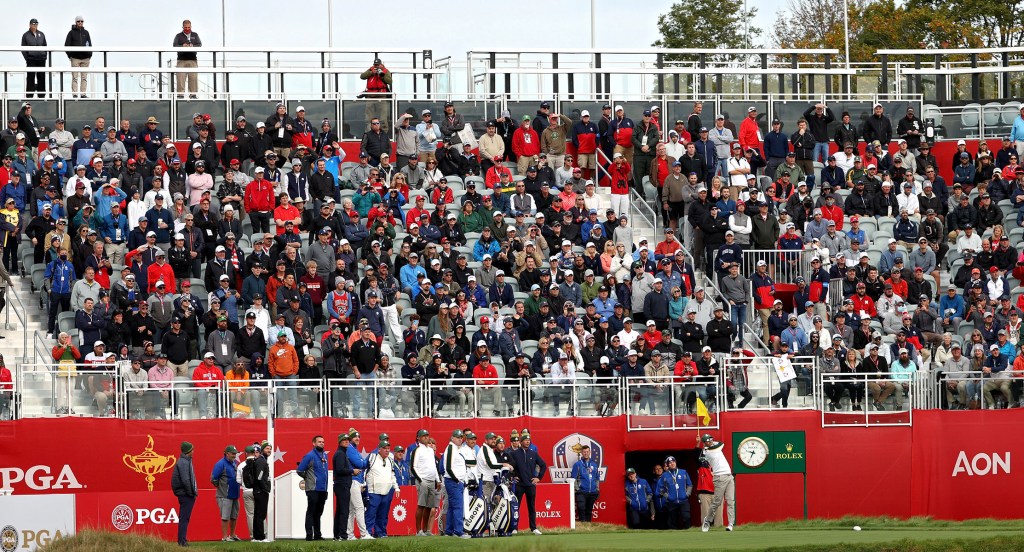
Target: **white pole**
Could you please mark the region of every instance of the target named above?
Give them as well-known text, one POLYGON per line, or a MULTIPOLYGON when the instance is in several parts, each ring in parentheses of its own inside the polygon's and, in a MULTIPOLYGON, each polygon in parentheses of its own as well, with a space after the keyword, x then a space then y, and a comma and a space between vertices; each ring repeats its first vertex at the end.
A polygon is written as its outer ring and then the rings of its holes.
MULTIPOLYGON (((333 0, 327 0, 327 18, 328 30, 329 48, 333 48, 333 0)), ((327 64, 329 68, 333 63, 333 54, 328 52, 327 59, 327 64)), ((335 79, 329 79, 327 89, 324 91, 330 90, 335 82, 335 79)))
POLYGON ((591 47, 592 49, 596 48, 596 13, 595 4, 596 0, 591 0, 590 4, 591 26, 591 47))
POLYGON ((222 24, 222 47, 226 47, 226 0, 221 0, 222 24))
POLYGON ((268 461, 268 477, 271 484, 271 489, 268 501, 266 522, 267 526, 266 537, 273 542, 276 538, 275 500, 276 496, 275 471, 275 457, 274 452, 277 446, 274 439, 275 435, 275 428, 274 421, 275 395, 273 384, 268 382, 268 391, 267 410, 265 411, 267 422, 267 441, 272 445, 272 453, 268 461))

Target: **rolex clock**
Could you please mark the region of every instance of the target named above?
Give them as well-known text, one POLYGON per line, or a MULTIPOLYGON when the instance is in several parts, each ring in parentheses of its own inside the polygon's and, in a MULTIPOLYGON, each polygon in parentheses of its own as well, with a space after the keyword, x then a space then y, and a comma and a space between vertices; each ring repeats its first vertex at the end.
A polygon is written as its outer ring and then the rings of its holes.
POLYGON ((738 444, 736 452, 739 461, 748 468, 757 468, 763 465, 768 458, 769 452, 768 444, 761 438, 756 436, 751 436, 744 439, 738 444))

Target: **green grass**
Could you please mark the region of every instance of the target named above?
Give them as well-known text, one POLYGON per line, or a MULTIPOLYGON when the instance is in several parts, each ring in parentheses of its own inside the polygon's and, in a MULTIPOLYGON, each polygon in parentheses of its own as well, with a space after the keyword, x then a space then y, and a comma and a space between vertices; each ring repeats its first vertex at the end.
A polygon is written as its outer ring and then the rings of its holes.
MULTIPOLYGON (((496 550, 504 552, 540 552, 645 550, 755 550, 797 552, 824 551, 849 552, 886 551, 901 552, 968 551, 1024 551, 1024 520, 974 520, 963 522, 940 521, 923 518, 905 519, 848 517, 836 520, 791 521, 739 526, 732 534, 718 528, 704 535, 697 527, 687 531, 632 531, 606 524, 594 524, 574 530, 551 531, 542 536, 522 534, 507 538, 466 540, 438 537, 425 538, 395 537, 377 541, 359 541, 351 543, 287 541, 256 545, 251 543, 195 543, 195 547, 210 552, 261 550, 272 552, 325 552, 331 550, 410 552, 446 552, 496 550), (857 532, 852 530, 853 525, 860 525, 864 530, 857 532)), ((179 549, 172 544, 143 537, 109 533, 85 532, 40 549, 45 552, 168 552, 179 549)))

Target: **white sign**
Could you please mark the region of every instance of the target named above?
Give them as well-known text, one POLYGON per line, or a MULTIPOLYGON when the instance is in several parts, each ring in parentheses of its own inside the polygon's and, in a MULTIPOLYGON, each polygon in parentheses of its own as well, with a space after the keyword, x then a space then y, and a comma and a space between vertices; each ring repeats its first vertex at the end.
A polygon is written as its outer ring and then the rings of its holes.
POLYGON ((784 383, 796 379, 797 375, 792 365, 791 361, 787 358, 781 357, 771 359, 772 366, 776 374, 779 379, 780 383, 784 383))
POLYGON ((0 552, 30 551, 75 532, 75 499, 73 495, 13 495, 0 497, 0 552))
POLYGON ((1001 455, 998 453, 977 453, 970 459, 965 451, 960 451, 958 455, 951 476, 956 477, 962 474, 969 476, 979 476, 1005 474, 1010 474, 1011 470, 1011 453, 1008 451, 1001 455))
POLYGON ((69 464, 65 464, 61 467, 52 467, 48 465, 38 465, 23 469, 19 467, 0 467, 0 489, 13 489, 16 493, 19 489, 14 485, 23 485, 28 488, 37 491, 43 491, 57 489, 83 489, 69 464))

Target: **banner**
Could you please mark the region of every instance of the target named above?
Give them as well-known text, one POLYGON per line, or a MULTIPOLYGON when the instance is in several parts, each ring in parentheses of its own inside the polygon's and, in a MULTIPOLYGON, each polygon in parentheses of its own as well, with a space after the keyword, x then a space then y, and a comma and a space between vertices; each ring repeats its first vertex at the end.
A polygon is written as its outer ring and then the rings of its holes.
POLYGON ((75 496, 67 494, 54 494, 52 495, 0 496, 0 551, 6 552, 23 551, 30 551, 75 532, 75 496))
MULTIPOLYGON (((77 521, 79 529, 92 528, 104 531, 134 533, 152 535, 175 543, 180 516, 178 500, 168 489, 151 492, 91 492, 81 493, 76 497, 77 521)), ((193 509, 189 525, 188 537, 190 541, 216 541, 222 538, 219 512, 214 490, 200 490, 193 509)), ((237 535, 244 539, 249 538, 245 512, 240 501, 240 510, 237 527, 237 535)), ((197 481, 204 479, 197 474, 197 481)))
POLYGON ((1024 409, 984 410, 958 412, 914 411, 914 445, 913 451, 914 486, 911 504, 911 515, 928 515, 946 519, 984 518, 1017 519, 1024 517, 1024 504, 1013 490, 1021 487, 1020 461, 1024 460, 1024 443, 1013 435, 1019 435, 1024 421, 1024 409))

